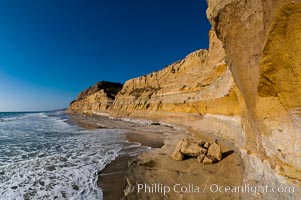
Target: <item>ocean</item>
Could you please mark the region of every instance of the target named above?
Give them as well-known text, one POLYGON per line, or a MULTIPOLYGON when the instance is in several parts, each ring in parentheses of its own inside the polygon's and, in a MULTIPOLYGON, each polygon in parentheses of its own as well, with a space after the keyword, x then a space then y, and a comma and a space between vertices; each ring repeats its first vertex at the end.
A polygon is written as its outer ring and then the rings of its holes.
POLYGON ((124 134, 124 130, 118 129, 104 129, 88 130, 67 122, 70 118, 62 111, 56 111, 52 112, 17 113, 0 113, 0 200, 27 199, 88 199, 90 200, 103 198, 102 190, 97 185, 97 178, 98 172, 119 155, 126 148, 131 148, 134 144, 129 145, 124 134))

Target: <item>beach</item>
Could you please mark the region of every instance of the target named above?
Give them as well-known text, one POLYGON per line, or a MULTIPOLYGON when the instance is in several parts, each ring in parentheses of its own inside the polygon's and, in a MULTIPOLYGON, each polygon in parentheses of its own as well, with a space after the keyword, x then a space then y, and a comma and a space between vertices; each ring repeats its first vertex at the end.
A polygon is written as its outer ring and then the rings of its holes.
POLYGON ((132 122, 125 119, 114 119, 102 116, 92 116, 76 115, 72 114, 69 123, 74 123, 79 126, 83 127, 87 129, 119 129, 124 130, 126 144, 125 142, 124 147, 116 158, 102 170, 99 173, 97 184, 101 187, 104 195, 104 199, 119 199, 124 196, 124 190, 126 186, 125 175, 128 169, 128 163, 135 158, 142 152, 150 150, 150 148, 155 149, 162 147, 164 145, 163 141, 165 137, 163 133, 172 127, 168 127, 170 126, 159 127, 159 125, 154 125, 149 121, 138 121, 132 122), (133 143, 139 145, 132 146, 133 143))
MULTIPOLYGON (((124 196, 124 190, 126 187, 126 182, 125 177, 129 166, 128 166, 131 161, 137 157, 128 155, 125 150, 125 155, 120 155, 103 169, 99 174, 98 179, 98 186, 102 188, 104 195, 104 199, 119 199, 124 196)), ((142 144, 140 145, 147 146, 153 148, 159 148, 163 145, 163 141, 161 137, 156 137, 156 133, 155 135, 150 137, 144 133, 139 133, 129 132, 125 134, 127 135, 127 139, 131 142, 137 142, 142 144)))
MULTIPOLYGON (((195 199, 199 199, 201 194, 202 199, 218 199, 225 196, 221 193, 213 193, 208 186, 214 183, 226 186, 241 185, 243 177, 243 165, 239 153, 232 147, 223 143, 222 141, 217 141, 222 148, 223 156, 223 160, 218 163, 210 165, 199 164, 194 157, 183 161, 176 161, 171 159, 171 155, 174 150, 176 144, 180 139, 189 137, 200 141, 200 139, 212 142, 216 139, 207 134, 190 131, 183 127, 174 126, 142 120, 119 119, 100 116, 71 115, 72 121, 80 125, 91 129, 104 128, 112 128, 125 130, 126 139, 129 144, 134 143, 140 143, 141 146, 132 147, 121 150, 119 156, 99 172, 97 185, 102 188, 104 199, 195 199), (138 190, 138 184, 143 184, 146 186, 151 186, 157 183, 172 189, 168 193, 158 192, 149 192, 149 190, 138 190), (197 192, 183 192, 173 191, 173 187, 177 184, 186 187, 190 187, 194 186, 202 188, 206 185, 207 189, 197 192), (124 189, 129 186, 134 188, 132 192, 124 189), (151 148, 139 149, 144 146, 151 148), (133 151, 138 153, 133 155, 133 151), (123 196, 126 192, 127 196, 123 196)), ((228 193, 229 199, 239 199, 240 193, 228 193)))

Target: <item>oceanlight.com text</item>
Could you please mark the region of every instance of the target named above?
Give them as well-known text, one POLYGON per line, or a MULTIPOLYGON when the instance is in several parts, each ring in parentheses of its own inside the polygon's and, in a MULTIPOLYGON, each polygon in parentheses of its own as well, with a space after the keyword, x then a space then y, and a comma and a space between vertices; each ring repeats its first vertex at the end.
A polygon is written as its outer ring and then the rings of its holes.
POLYGON ((184 185, 178 184, 170 185, 166 185, 159 183, 149 184, 145 184, 139 183, 135 185, 137 186, 132 186, 131 190, 135 191, 139 193, 160 193, 166 195, 171 192, 178 193, 203 193, 207 192, 214 193, 248 193, 252 195, 256 195, 260 193, 294 193, 296 188, 283 185, 273 186, 267 186, 269 185, 261 186, 254 186, 246 184, 239 186, 228 186, 216 184, 212 184, 196 185, 191 183, 184 185))

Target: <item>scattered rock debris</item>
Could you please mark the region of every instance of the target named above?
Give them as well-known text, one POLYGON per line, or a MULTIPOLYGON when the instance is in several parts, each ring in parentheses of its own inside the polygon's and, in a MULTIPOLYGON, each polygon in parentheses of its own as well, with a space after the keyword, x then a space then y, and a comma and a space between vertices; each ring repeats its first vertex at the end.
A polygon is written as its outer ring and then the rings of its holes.
POLYGON ((184 138, 186 139, 181 139, 177 144, 174 151, 171 156, 174 160, 180 161, 185 159, 186 158, 197 158, 197 162, 205 164, 212 164, 218 162, 222 160, 222 152, 221 147, 215 142, 211 143, 201 140, 197 141, 193 141, 195 140, 188 138, 184 138))

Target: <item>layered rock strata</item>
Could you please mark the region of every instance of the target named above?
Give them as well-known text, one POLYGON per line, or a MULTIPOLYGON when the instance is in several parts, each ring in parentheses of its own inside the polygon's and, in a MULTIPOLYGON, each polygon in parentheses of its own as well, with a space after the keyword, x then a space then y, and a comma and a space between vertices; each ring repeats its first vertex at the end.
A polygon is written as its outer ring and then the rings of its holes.
POLYGON ((191 53, 184 59, 174 63, 159 71, 137 78, 126 81, 122 90, 117 96, 112 109, 115 110, 122 110, 131 113, 135 111, 173 112, 185 113, 203 115, 207 113, 231 115, 236 115, 240 113, 239 103, 236 92, 236 88, 230 71, 224 59, 224 53, 220 42, 218 41, 214 32, 210 32, 211 40, 211 45, 209 50, 201 50, 191 53))

